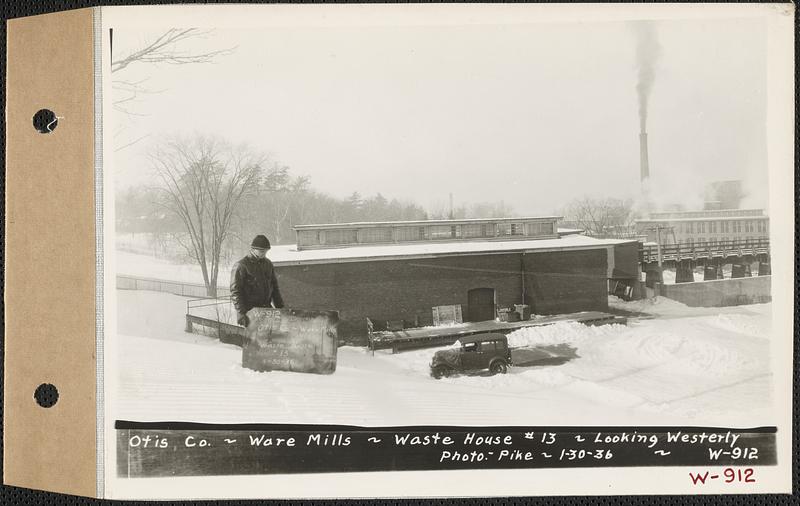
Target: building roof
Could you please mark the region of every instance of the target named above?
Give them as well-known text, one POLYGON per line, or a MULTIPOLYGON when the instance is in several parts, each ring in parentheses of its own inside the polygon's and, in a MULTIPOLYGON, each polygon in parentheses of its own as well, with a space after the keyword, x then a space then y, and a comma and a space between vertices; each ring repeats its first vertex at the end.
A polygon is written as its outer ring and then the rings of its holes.
POLYGON ((427 258, 443 256, 509 253, 599 249, 604 249, 618 244, 638 242, 633 240, 597 239, 580 235, 568 235, 563 237, 549 239, 509 240, 431 241, 411 243, 383 244, 351 246, 338 248, 326 248, 298 250, 296 245, 277 245, 272 247, 268 256, 276 266, 354 262, 381 260, 395 260, 413 258, 427 258))
POLYGON ((577 234, 581 234, 585 232, 585 229, 573 228, 558 227, 557 229, 557 233, 561 236, 577 234))
POLYGON ((363 222, 316 224, 296 225, 292 228, 296 230, 318 230, 322 229, 363 228, 383 227, 392 226, 415 226, 446 225, 492 223, 501 223, 531 221, 556 221, 562 218, 558 216, 539 216, 535 217, 497 218, 444 219, 438 220, 389 221, 377 222, 363 222))

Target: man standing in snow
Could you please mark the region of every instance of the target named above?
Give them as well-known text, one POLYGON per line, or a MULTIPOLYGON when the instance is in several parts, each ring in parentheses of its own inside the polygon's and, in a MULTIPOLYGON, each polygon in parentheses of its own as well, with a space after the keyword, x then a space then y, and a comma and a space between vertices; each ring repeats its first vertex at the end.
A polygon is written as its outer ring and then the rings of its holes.
POLYGON ((270 307, 281 308, 285 306, 279 290, 272 262, 265 257, 270 247, 269 241, 265 235, 258 235, 252 240, 250 253, 235 264, 232 270, 230 285, 231 298, 237 312, 237 324, 247 327, 250 323, 246 313, 254 307, 270 307))

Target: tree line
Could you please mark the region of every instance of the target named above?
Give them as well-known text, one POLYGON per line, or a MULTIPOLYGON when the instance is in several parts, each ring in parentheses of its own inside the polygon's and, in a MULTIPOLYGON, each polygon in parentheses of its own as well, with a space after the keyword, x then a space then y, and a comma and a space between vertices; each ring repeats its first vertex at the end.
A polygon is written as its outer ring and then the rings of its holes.
POLYGON ((345 198, 338 198, 315 189, 308 177, 293 174, 290 169, 262 152, 244 145, 234 145, 219 138, 196 136, 165 140, 149 153, 149 167, 152 172, 151 184, 131 187, 117 192, 115 207, 117 240, 136 238, 146 242, 154 255, 195 263, 200 267, 209 295, 215 297, 221 270, 246 250, 251 239, 258 234, 266 234, 274 244, 295 244, 294 226, 299 224, 421 220, 441 218, 500 217, 512 212, 506 204, 481 203, 428 211, 415 202, 388 199, 379 193, 365 196, 355 192, 345 198))

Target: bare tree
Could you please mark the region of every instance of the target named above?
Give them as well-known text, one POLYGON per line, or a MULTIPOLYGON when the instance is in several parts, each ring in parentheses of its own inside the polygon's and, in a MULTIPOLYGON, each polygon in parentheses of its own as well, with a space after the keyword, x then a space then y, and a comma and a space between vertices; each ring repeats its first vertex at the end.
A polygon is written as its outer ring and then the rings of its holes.
POLYGON ((598 237, 626 237, 632 234, 634 217, 632 201, 609 198, 602 199, 585 196, 571 201, 562 211, 564 223, 584 230, 587 235, 598 237))
POLYGON ((212 30, 201 30, 197 28, 172 28, 161 34, 144 46, 112 61, 111 68, 112 73, 116 73, 135 63, 163 63, 177 65, 212 62, 216 57, 231 54, 235 48, 231 48, 204 52, 187 52, 180 49, 179 44, 189 39, 205 37, 212 33, 212 30))
POLYGON ((289 168, 285 166, 274 167, 264 180, 261 190, 258 209, 263 212, 263 216, 268 217, 274 236, 275 243, 281 244, 287 239, 285 232, 291 228, 290 220, 298 213, 294 212, 301 209, 305 199, 301 198, 303 193, 309 189, 309 181, 307 177, 290 177, 289 168))
POLYGON ((216 297, 220 259, 224 244, 230 233, 231 225, 244 199, 255 190, 266 158, 244 147, 232 147, 223 141, 202 137, 189 140, 172 140, 158 147, 149 157, 160 184, 157 189, 161 195, 157 202, 180 219, 185 229, 185 234, 178 234, 175 239, 200 266, 208 296, 216 297))
MULTIPOLYGON (((181 65, 203 63, 212 63, 219 57, 229 55, 235 51, 235 47, 213 50, 191 51, 184 49, 185 44, 193 39, 204 38, 212 34, 214 30, 203 30, 196 28, 173 28, 161 33, 152 40, 147 42, 141 47, 126 53, 116 58, 112 56, 111 73, 116 75, 112 80, 112 85, 114 92, 113 107, 118 111, 130 116, 140 116, 130 107, 144 94, 157 93, 164 90, 155 90, 145 85, 150 78, 124 79, 122 76, 129 67, 136 64, 158 64, 181 65)), ((119 151, 135 144, 148 136, 144 135, 132 140, 126 140, 114 150, 119 151)))

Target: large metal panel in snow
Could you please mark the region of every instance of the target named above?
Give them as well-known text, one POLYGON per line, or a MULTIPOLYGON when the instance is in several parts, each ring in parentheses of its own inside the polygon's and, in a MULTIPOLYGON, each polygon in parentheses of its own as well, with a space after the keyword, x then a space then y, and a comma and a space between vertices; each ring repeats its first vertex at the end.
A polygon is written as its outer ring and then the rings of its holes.
POLYGON ((337 335, 338 311, 315 311, 288 309, 254 308, 247 313, 250 320, 243 346, 242 363, 243 367, 259 371, 271 371, 275 370, 324 374, 332 374, 336 368, 338 340, 337 335))

